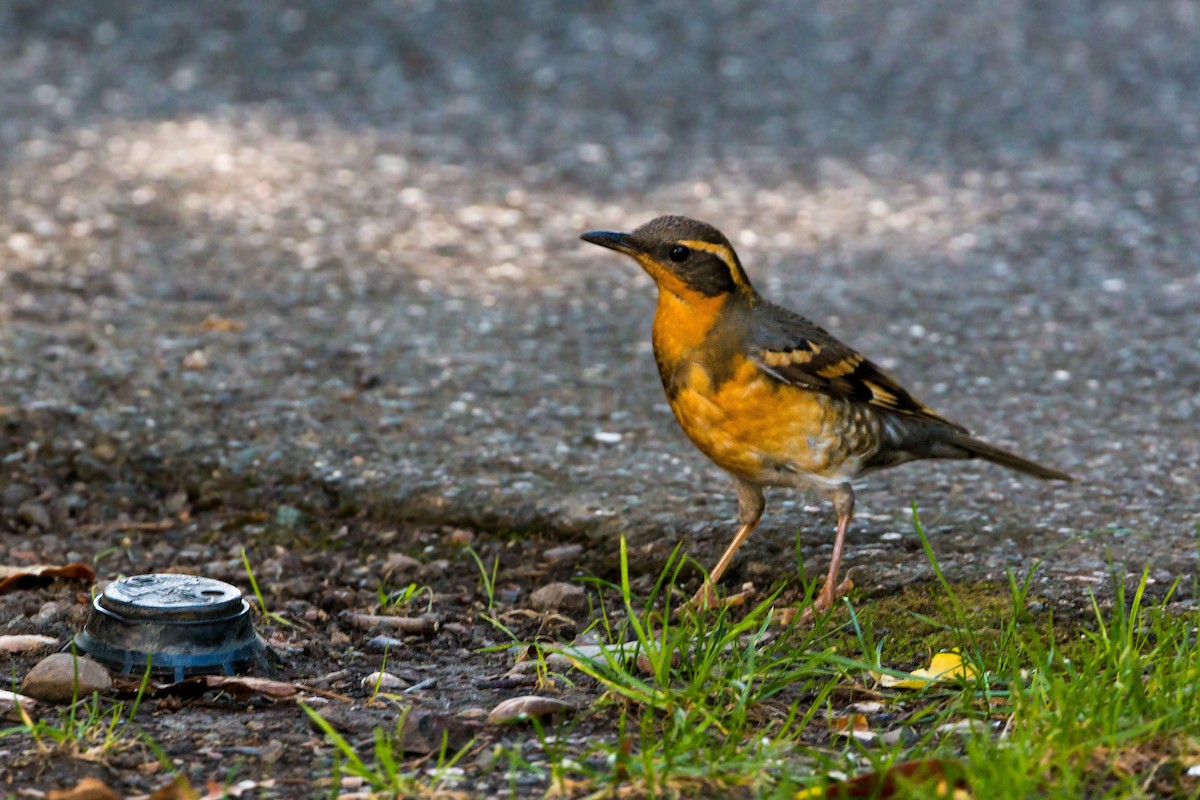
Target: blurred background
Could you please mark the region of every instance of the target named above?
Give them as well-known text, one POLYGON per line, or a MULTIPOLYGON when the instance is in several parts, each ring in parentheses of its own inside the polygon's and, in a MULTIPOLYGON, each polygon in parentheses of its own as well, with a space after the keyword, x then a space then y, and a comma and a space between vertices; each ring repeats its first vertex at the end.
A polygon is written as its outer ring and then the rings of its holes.
MULTIPOLYGON (((850 557, 882 585, 920 567, 907 515, 916 500, 951 573, 988 573, 1055 549, 1050 568, 1076 575, 1103 574, 1107 551, 1168 578, 1195 562, 1200 470, 1200 47, 1200 6, 1190 0, 826 2, 140 2, 5 0, 0 11, 0 453, 9 486, 0 525, 20 536, 125 515, 135 519, 236 508, 275 508, 574 537, 627 532, 652 550, 687 535, 698 558, 723 546, 736 512, 730 483, 684 441, 666 407, 648 346, 654 287, 632 264, 577 242, 583 229, 632 227, 660 213, 682 213, 714 223, 732 239, 759 290, 821 323, 880 363, 929 404, 988 439, 1078 475, 1074 487, 1038 485, 981 465, 915 465, 872 478, 860 498, 850 557)), ((814 558, 832 537, 832 516, 805 510, 806 498, 776 492, 752 554, 775 554, 797 528, 814 558)))

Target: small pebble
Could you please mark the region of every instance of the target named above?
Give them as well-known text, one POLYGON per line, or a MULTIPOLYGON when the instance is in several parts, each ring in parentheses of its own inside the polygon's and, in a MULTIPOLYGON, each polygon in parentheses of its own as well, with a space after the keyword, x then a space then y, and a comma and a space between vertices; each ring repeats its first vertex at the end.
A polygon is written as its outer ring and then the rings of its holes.
POLYGON ((17 511, 17 518, 29 526, 45 530, 49 529, 51 525, 51 519, 48 509, 40 503, 32 501, 28 501, 20 505, 17 511))
POLYGON ((530 606, 537 610, 576 610, 586 607, 586 593, 583 587, 575 584, 560 582, 555 582, 542 587, 532 593, 529 599, 530 606))
POLYGON ((471 531, 463 529, 456 529, 447 534, 447 542, 452 545, 461 546, 471 545, 475 537, 471 531))
POLYGON ((420 561, 404 553, 394 553, 389 555, 384 563, 382 572, 385 578, 396 580, 405 580, 416 576, 420 571, 423 565, 420 561))
POLYGON ((437 683, 437 679, 431 677, 420 681, 404 690, 405 694, 413 693, 427 689, 435 688, 437 683))
POLYGON ((469 707, 463 709, 456 714, 459 718, 471 720, 478 719, 483 719, 487 717, 488 713, 486 709, 479 707, 469 707))
POLYGON ((44 628, 52 624, 62 617, 63 613, 58 603, 53 601, 48 601, 41 606, 38 612, 33 618, 34 624, 39 628, 44 628))
POLYGON ((55 653, 45 658, 32 668, 21 684, 21 693, 46 702, 68 702, 75 698, 85 697, 95 692, 106 692, 112 685, 111 677, 107 669, 92 659, 82 656, 76 657, 69 653, 55 653), (76 673, 78 678, 78 686, 76 689, 76 673))
POLYGON ((980 720, 967 719, 958 721, 944 723, 937 728, 936 732, 942 734, 949 734, 970 735, 978 733, 988 733, 990 730, 988 724, 980 720))
POLYGON ((570 564, 576 562, 583 552, 583 546, 578 544, 568 544, 546 550, 543 554, 544 559, 552 564, 570 564))
POLYGON ((381 672, 377 671, 369 674, 363 678, 360 685, 364 689, 371 691, 378 691, 405 689, 409 686, 408 682, 397 676, 387 672, 381 672))
POLYGON ((17 483, 12 483, 4 489, 0 496, 0 501, 6 506, 12 508, 17 508, 27 501, 36 496, 37 492, 33 488, 23 484, 17 483))
POLYGON ((399 638, 380 634, 367 641, 365 645, 366 649, 378 651, 401 648, 405 646, 404 640, 399 638))

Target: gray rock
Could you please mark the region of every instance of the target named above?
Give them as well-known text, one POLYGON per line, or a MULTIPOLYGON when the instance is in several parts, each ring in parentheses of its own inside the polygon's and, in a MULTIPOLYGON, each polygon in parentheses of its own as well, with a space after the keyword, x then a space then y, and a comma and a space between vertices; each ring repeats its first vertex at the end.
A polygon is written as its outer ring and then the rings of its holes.
POLYGON ((46 531, 51 525, 51 518, 48 509, 40 503, 32 501, 26 501, 20 505, 17 511, 17 518, 29 526, 39 528, 46 531))
POLYGON ((382 634, 373 637, 365 643, 365 649, 375 651, 382 651, 399 649, 404 647, 405 643, 403 639, 382 634))
POLYGON ((418 560, 404 553, 393 553, 388 556, 383 566, 383 578, 394 580, 408 580, 417 576, 424 565, 418 560))
POLYGON ((375 671, 369 674, 364 677, 361 682, 361 687, 365 690, 373 692, 377 690, 382 691, 388 691, 404 689, 410 686, 409 682, 391 673, 375 671))
POLYGON ((57 602, 53 601, 48 601, 41 606, 38 612, 33 618, 34 624, 41 630, 62 618, 65 613, 57 602))
POLYGON ((582 545, 576 544, 569 544, 552 548, 547 550, 543 553, 543 557, 552 564, 556 564, 567 565, 575 563, 583 553, 583 549, 582 545))
POLYGON ((110 481, 113 477, 113 472, 111 467, 96 457, 88 453, 80 453, 75 458, 73 464, 75 472, 79 479, 86 483, 96 483, 110 481))
POLYGON ((12 483, 4 489, 0 495, 0 499, 6 507, 16 508, 37 494, 36 490, 27 485, 18 483, 12 483))
POLYGON ((188 502, 188 497, 187 492, 181 490, 170 495, 164 502, 164 511, 171 516, 176 516, 182 512, 187 506, 188 502))
POLYGON ((583 587, 574 584, 562 582, 556 582, 548 584, 533 592, 529 599, 531 607, 538 610, 577 610, 586 607, 586 593, 583 587))
POLYGON ((21 684, 21 693, 45 702, 69 702, 76 698, 84 697, 94 692, 105 692, 113 685, 109 671, 98 663, 84 656, 77 657, 69 653, 55 653, 43 659, 30 670, 21 684))

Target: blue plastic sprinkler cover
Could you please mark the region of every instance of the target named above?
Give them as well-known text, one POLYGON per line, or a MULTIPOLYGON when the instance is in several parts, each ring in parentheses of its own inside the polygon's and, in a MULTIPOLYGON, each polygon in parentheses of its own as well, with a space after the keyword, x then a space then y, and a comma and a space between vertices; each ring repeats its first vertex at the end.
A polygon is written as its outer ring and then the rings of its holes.
POLYGON ((254 665, 270 668, 268 646, 255 631, 249 605, 236 587, 216 579, 178 574, 144 574, 113 581, 93 601, 93 609, 84 628, 73 640, 77 649, 125 673, 141 673, 150 664, 152 673, 171 674, 177 682, 188 675, 219 673, 230 675, 254 665))

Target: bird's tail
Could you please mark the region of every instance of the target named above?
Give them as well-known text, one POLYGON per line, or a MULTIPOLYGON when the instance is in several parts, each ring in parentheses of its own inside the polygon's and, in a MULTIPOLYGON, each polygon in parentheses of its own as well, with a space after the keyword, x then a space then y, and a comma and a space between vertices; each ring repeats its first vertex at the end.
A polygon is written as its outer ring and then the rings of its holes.
POLYGON ((1065 473, 1039 464, 1016 455, 965 434, 958 434, 947 439, 946 443, 965 451, 968 458, 977 457, 1041 479, 1051 480, 1074 481, 1072 477, 1065 473))

